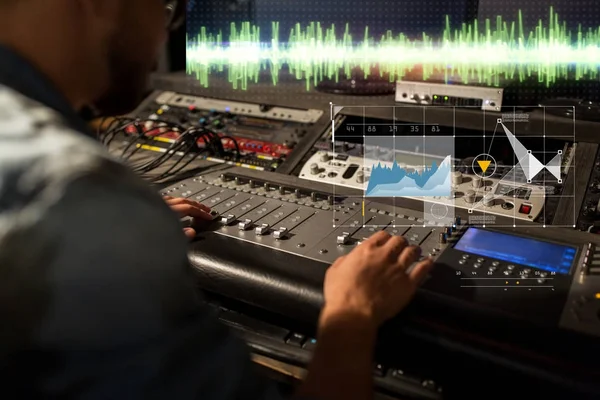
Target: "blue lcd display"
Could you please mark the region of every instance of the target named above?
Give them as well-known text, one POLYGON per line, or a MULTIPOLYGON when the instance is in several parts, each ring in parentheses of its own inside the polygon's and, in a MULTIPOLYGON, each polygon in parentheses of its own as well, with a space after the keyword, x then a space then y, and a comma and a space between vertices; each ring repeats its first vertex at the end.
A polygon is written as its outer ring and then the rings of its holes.
POLYGON ((454 247, 455 249, 481 256, 493 258, 511 263, 523 265, 558 274, 569 274, 577 252, 576 247, 569 246, 491 231, 475 228, 469 228, 454 247))

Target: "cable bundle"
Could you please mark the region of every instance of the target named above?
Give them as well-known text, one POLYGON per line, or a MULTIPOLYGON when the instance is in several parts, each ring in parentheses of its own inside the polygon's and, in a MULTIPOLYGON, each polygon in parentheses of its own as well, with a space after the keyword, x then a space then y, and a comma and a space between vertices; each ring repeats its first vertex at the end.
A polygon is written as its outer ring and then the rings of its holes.
POLYGON ((239 159, 241 154, 237 142, 229 136, 221 136, 206 127, 200 126, 185 128, 181 125, 168 121, 152 119, 140 119, 123 117, 114 119, 103 133, 99 132, 105 121, 102 121, 98 130, 98 136, 103 144, 108 147, 119 133, 124 133, 129 143, 122 151, 120 155, 124 160, 128 160, 140 149, 145 145, 152 143, 154 137, 170 132, 179 133, 178 138, 161 154, 151 161, 131 166, 135 171, 143 175, 147 174, 163 165, 177 155, 179 157, 167 171, 149 179, 154 182, 172 177, 183 170, 201 155, 205 154, 222 158, 226 157, 227 153, 222 144, 222 139, 230 139, 236 147, 235 158, 239 159), (200 140, 204 143, 204 147, 197 146, 200 140))

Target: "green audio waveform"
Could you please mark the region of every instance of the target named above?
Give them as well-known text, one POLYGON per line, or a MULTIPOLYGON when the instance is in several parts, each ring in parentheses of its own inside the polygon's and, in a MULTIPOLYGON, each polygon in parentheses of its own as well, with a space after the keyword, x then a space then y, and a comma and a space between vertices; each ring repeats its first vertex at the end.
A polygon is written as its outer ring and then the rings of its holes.
POLYGON ((187 72, 195 76, 203 86, 208 86, 210 73, 226 71, 230 83, 236 88, 247 89, 249 83, 258 82, 261 71, 269 71, 274 85, 278 82, 281 71, 285 67, 299 80, 305 80, 307 89, 325 79, 337 80, 350 76, 352 69, 361 68, 367 78, 374 71, 382 76, 389 76, 390 81, 396 81, 417 68, 422 69, 422 78, 426 79, 436 72, 443 71, 447 80, 459 78, 465 83, 479 83, 498 86, 503 78, 524 80, 533 77, 549 85, 559 78, 580 79, 598 79, 600 75, 600 27, 583 29, 581 25, 575 30, 569 30, 550 7, 548 22, 539 21, 535 29, 525 33, 521 11, 516 22, 509 22, 498 16, 494 24, 488 19, 481 25, 476 21, 453 30, 447 17, 442 37, 435 39, 425 33, 417 40, 389 31, 378 39, 370 37, 368 26, 364 32, 364 38, 358 42, 350 35, 348 23, 339 39, 334 25, 326 28, 316 21, 304 27, 298 24, 292 29, 287 42, 280 42, 279 23, 272 22, 272 38, 268 43, 260 42, 260 28, 244 22, 239 29, 233 22, 229 36, 225 39, 222 33, 209 35, 204 27, 195 39, 188 37, 187 52, 187 72))

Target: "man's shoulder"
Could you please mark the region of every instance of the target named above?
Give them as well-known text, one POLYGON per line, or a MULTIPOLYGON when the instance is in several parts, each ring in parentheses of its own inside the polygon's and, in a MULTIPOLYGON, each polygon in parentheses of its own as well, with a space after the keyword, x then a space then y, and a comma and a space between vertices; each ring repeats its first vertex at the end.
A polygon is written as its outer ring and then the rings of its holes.
POLYGON ((98 142, 80 132, 75 131, 67 125, 59 113, 0 84, 0 197, 6 205, 10 195, 28 195, 22 192, 39 190, 39 185, 59 187, 77 179, 83 175, 109 175, 118 180, 128 179, 133 181, 137 180, 131 171, 111 156, 105 148, 98 142))
POLYGON ((79 132, 72 130, 65 122, 59 113, 0 84, 0 164, 7 168, 36 159, 66 157, 70 159, 78 159, 80 163, 83 157, 89 160, 100 158, 111 159, 104 148, 97 142, 79 132))

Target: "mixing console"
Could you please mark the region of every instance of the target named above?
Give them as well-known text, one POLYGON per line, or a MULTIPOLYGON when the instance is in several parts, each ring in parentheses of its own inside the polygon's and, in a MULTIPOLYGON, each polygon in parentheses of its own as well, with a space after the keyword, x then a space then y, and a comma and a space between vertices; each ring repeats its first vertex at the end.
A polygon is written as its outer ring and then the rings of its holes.
POLYGON ((330 192, 314 190, 299 179, 280 181, 273 173, 267 182, 266 177, 235 169, 230 172, 210 174, 189 179, 164 190, 163 195, 187 197, 201 202, 213 208, 214 221, 206 228, 235 240, 241 240, 329 264, 339 257, 346 254, 380 228, 392 234, 404 236, 410 244, 422 246, 423 254, 436 259, 437 267, 424 286, 424 290, 490 311, 502 312, 541 323, 600 336, 600 319, 597 314, 600 307, 600 252, 595 251, 600 241, 576 231, 567 239, 559 231, 536 228, 525 230, 492 230, 467 226, 459 216, 451 227, 425 226, 422 213, 399 204, 385 204, 349 194, 334 195, 330 192))

